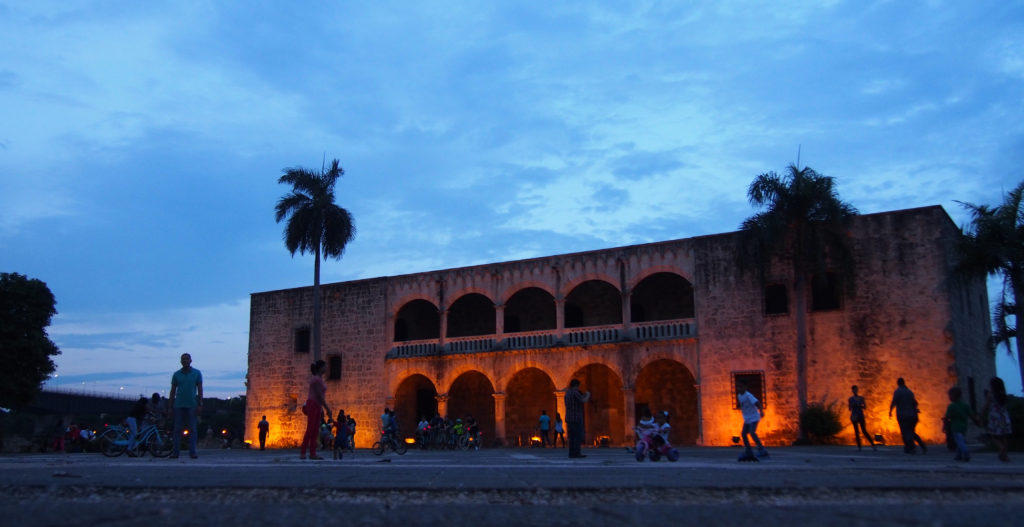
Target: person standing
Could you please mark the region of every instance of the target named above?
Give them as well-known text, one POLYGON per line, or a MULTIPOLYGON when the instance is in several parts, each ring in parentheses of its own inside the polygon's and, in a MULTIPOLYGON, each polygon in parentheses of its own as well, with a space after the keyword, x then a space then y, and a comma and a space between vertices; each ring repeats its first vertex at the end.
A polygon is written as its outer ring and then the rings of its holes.
POLYGON ((577 379, 572 379, 566 392, 564 398, 566 413, 565 421, 568 428, 569 458, 583 458, 587 457, 581 451, 581 447, 584 440, 584 429, 585 425, 584 412, 584 403, 590 400, 590 392, 582 392, 579 388, 581 382, 577 379))
POLYGON ((172 452, 170 458, 175 459, 179 457, 180 444, 186 425, 189 432, 189 454, 192 459, 197 459, 197 416, 202 413, 203 385, 201 372, 197 369, 191 367, 192 357, 187 353, 183 353, 180 358, 181 368, 172 375, 171 389, 169 395, 169 405, 173 409, 174 419, 174 438, 172 442, 172 452))
POLYGON ((269 434, 269 423, 267 420, 265 415, 263 415, 260 422, 258 424, 258 433, 260 448, 261 452, 265 450, 266 440, 269 434))
POLYGON ((552 446, 557 448, 558 440, 561 439, 562 447, 566 447, 566 441, 564 433, 563 421, 561 417, 560 413, 556 412, 555 416, 554 425, 554 435, 552 439, 552 446))
POLYGON ((300 449, 300 459, 306 459, 306 451, 309 450, 309 460, 322 460, 323 458, 317 455, 316 450, 324 410, 329 417, 331 413, 325 399, 326 393, 326 386, 323 377, 326 367, 325 361, 318 360, 310 365, 311 375, 308 382, 309 386, 307 400, 303 407, 303 411, 307 416, 307 426, 300 449))
POLYGON ((144 396, 141 396, 132 407, 126 420, 129 431, 128 446, 126 452, 129 456, 134 456, 138 455, 136 451, 136 440, 138 436, 146 415, 149 402, 149 399, 144 396))
POLYGON ((981 414, 986 419, 985 423, 988 434, 998 450, 998 458, 1004 462, 1009 462, 1008 453, 1009 438, 1012 433, 1011 419, 1005 405, 1007 401, 1007 396, 1004 382, 998 377, 993 377, 990 381, 990 388, 986 393, 986 402, 981 414))
POLYGON ((862 449, 862 445, 860 435, 862 431, 873 450, 877 450, 872 438, 866 429, 866 421, 864 411, 866 408, 866 403, 864 398, 858 394, 858 386, 854 385, 851 387, 852 395, 848 400, 848 406, 850 413, 850 418, 855 434, 856 443, 859 451, 862 449))
POLYGON ((916 426, 918 422, 918 404, 912 391, 906 387, 903 377, 897 379, 898 386, 893 395, 889 411, 889 417, 892 418, 893 409, 896 409, 896 416, 904 444, 904 453, 915 454, 915 443, 919 444, 923 454, 927 454, 927 449, 922 439, 916 433, 916 426))
POLYGON ((741 435, 745 448, 744 454, 740 456, 740 460, 754 460, 768 455, 756 432, 760 419, 765 415, 760 401, 752 394, 748 390, 745 384, 741 383, 737 383, 738 403, 744 422, 741 431, 741 435), (749 442, 748 436, 752 437, 758 449, 756 458, 749 442))
POLYGON ((546 414, 546 410, 542 410, 539 418, 538 427, 540 432, 541 442, 541 447, 546 448, 549 442, 550 424, 550 417, 546 414))

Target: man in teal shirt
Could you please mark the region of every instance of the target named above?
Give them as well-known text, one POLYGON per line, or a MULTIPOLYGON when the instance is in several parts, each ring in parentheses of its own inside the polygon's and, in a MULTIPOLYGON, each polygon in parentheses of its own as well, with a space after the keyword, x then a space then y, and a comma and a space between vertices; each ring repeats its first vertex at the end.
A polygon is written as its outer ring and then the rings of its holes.
POLYGON ((174 413, 174 435, 171 458, 176 459, 179 455, 180 444, 186 423, 189 431, 189 452, 192 459, 197 458, 197 415, 201 413, 203 393, 202 388, 202 376, 200 371, 191 367, 191 355, 185 352, 180 359, 182 368, 173 374, 172 379, 169 400, 174 413))

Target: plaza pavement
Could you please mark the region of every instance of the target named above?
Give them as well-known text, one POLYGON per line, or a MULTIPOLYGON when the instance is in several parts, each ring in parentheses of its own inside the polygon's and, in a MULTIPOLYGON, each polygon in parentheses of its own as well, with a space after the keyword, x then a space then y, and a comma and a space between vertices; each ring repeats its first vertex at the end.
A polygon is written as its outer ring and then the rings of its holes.
POLYGON ((760 463, 737 463, 738 448, 683 448, 679 462, 638 462, 622 448, 590 448, 585 459, 568 459, 564 449, 487 449, 465 452, 411 450, 404 456, 389 454, 379 457, 363 449, 340 460, 299 460, 297 450, 200 450, 198 459, 106 458, 99 454, 24 454, 0 456, 0 517, 5 525, 162 525, 183 525, 191 517, 207 525, 473 525, 725 525, 1024 525, 1024 455, 1003 464, 990 452, 977 452, 970 463, 955 462, 945 448, 932 447, 927 455, 906 456, 900 447, 883 447, 877 452, 845 446, 773 448, 771 459, 760 463))

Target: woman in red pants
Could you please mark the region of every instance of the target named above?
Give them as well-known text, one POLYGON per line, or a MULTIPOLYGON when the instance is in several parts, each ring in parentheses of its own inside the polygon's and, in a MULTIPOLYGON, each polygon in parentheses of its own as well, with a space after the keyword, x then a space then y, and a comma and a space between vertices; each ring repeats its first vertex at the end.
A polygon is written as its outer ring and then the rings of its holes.
POLYGON ((306 459, 307 445, 309 450, 309 459, 318 460, 324 459, 316 454, 316 447, 322 420, 323 412, 326 411, 326 415, 330 416, 331 412, 325 400, 326 390, 326 385, 323 379, 326 363, 322 360, 318 360, 311 365, 311 375, 309 381, 309 388, 308 397, 303 408, 304 412, 307 416, 307 428, 302 441, 300 453, 300 459, 306 459))

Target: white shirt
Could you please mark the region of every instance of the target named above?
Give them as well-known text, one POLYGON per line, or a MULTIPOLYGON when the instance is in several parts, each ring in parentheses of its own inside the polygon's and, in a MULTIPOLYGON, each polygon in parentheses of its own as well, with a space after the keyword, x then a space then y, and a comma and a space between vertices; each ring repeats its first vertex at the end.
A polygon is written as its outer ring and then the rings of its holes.
POLYGON ((742 414, 745 423, 752 423, 760 421, 760 409, 757 407, 758 399, 752 395, 749 391, 748 391, 738 396, 738 401, 742 414))

